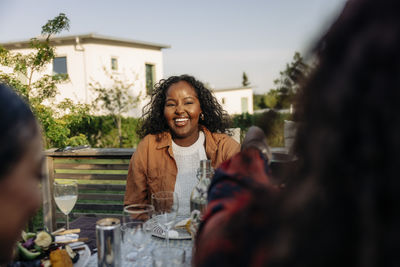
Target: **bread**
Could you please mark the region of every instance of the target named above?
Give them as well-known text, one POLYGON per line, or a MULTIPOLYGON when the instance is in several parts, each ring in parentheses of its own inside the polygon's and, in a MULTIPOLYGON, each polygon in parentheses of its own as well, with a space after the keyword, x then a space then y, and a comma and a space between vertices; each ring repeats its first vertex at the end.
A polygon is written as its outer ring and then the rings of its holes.
POLYGON ((183 228, 185 229, 187 224, 190 223, 190 218, 185 218, 187 219, 182 220, 175 224, 175 228, 183 228))
POLYGON ((51 267, 73 267, 73 265, 72 261, 67 252, 65 249, 56 249, 58 250, 53 250, 50 254, 51 267))

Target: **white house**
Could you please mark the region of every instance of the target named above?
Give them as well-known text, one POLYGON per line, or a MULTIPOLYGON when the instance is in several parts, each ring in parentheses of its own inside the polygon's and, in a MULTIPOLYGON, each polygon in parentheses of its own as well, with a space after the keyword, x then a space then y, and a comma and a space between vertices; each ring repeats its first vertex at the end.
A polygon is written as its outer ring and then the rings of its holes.
POLYGON ((215 89, 212 90, 214 95, 222 106, 230 115, 237 114, 246 113, 253 114, 253 91, 251 87, 239 87, 237 88, 215 89))
MULTIPOLYGON (((89 33, 91 34, 56 37, 52 39, 51 44, 56 47, 56 57, 51 64, 49 64, 44 72, 47 74, 56 73, 68 74, 70 80, 58 86, 60 94, 57 97, 57 101, 61 100, 65 98, 69 98, 76 102, 87 103, 91 103, 94 98, 92 90, 90 90, 89 83, 97 82, 104 86, 110 86, 112 83, 106 74, 105 70, 109 73, 119 76, 120 80, 125 80, 130 83, 134 83, 132 95, 137 95, 140 93, 144 98, 155 82, 163 78, 163 60, 162 49, 171 47, 167 45, 112 37, 89 33)), ((29 46, 29 40, 15 42, 3 43, 2 46, 11 51, 25 54, 32 51, 29 46)), ((141 101, 138 107, 127 115, 136 116, 141 116, 141 108, 146 101, 141 101)))

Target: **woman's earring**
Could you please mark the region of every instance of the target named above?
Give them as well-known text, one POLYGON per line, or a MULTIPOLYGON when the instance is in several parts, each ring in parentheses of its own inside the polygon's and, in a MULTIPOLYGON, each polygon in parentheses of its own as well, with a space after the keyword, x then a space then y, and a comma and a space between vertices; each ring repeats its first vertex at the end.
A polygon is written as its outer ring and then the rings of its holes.
POLYGON ((200 115, 200 119, 203 120, 204 120, 204 114, 202 112, 200 115))

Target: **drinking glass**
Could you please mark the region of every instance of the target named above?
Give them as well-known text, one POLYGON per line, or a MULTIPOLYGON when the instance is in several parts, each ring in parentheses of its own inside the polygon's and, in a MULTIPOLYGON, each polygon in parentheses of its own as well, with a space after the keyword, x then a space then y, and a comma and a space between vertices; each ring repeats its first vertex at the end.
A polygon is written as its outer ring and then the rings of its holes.
POLYGON ((71 212, 77 201, 78 195, 78 189, 77 182, 75 181, 68 181, 66 182, 54 182, 54 198, 56 203, 58 207, 66 216, 66 228, 69 229, 69 218, 68 216, 70 212, 71 212))
POLYGON ((152 205, 142 204, 135 204, 124 207, 123 216, 123 222, 121 227, 121 231, 123 235, 123 241, 132 246, 133 250, 129 249, 129 253, 127 253, 126 258, 129 261, 136 261, 139 265, 138 259, 144 261, 150 258, 145 254, 145 249, 147 245, 151 239, 151 226, 149 221, 154 213, 154 208, 152 205))
POLYGON ((153 249, 152 253, 153 263, 153 267, 176 267, 183 266, 185 261, 185 254, 186 256, 185 250, 184 250, 180 248, 172 248, 161 247, 153 249))
POLYGON ((177 193, 170 191, 163 191, 152 194, 152 203, 155 209, 155 215, 154 217, 156 221, 160 226, 164 232, 166 237, 167 247, 169 247, 169 233, 170 229, 174 226, 178 211, 179 207, 179 202, 177 193))

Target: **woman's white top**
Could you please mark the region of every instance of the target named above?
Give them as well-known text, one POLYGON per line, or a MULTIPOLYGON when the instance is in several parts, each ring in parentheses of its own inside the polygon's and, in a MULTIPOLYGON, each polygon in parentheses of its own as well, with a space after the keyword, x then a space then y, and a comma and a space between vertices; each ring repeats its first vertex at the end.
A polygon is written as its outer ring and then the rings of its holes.
POLYGON ((190 212, 190 196, 192 191, 194 187, 198 181, 196 176, 198 167, 200 166, 200 160, 208 159, 207 158, 204 145, 205 143, 205 137, 203 132, 199 130, 199 138, 195 143, 188 147, 183 147, 178 145, 172 141, 172 147, 173 153, 178 170, 176 180, 175 187, 175 191, 178 195, 179 199, 179 207, 178 214, 181 215, 189 216, 190 212))

